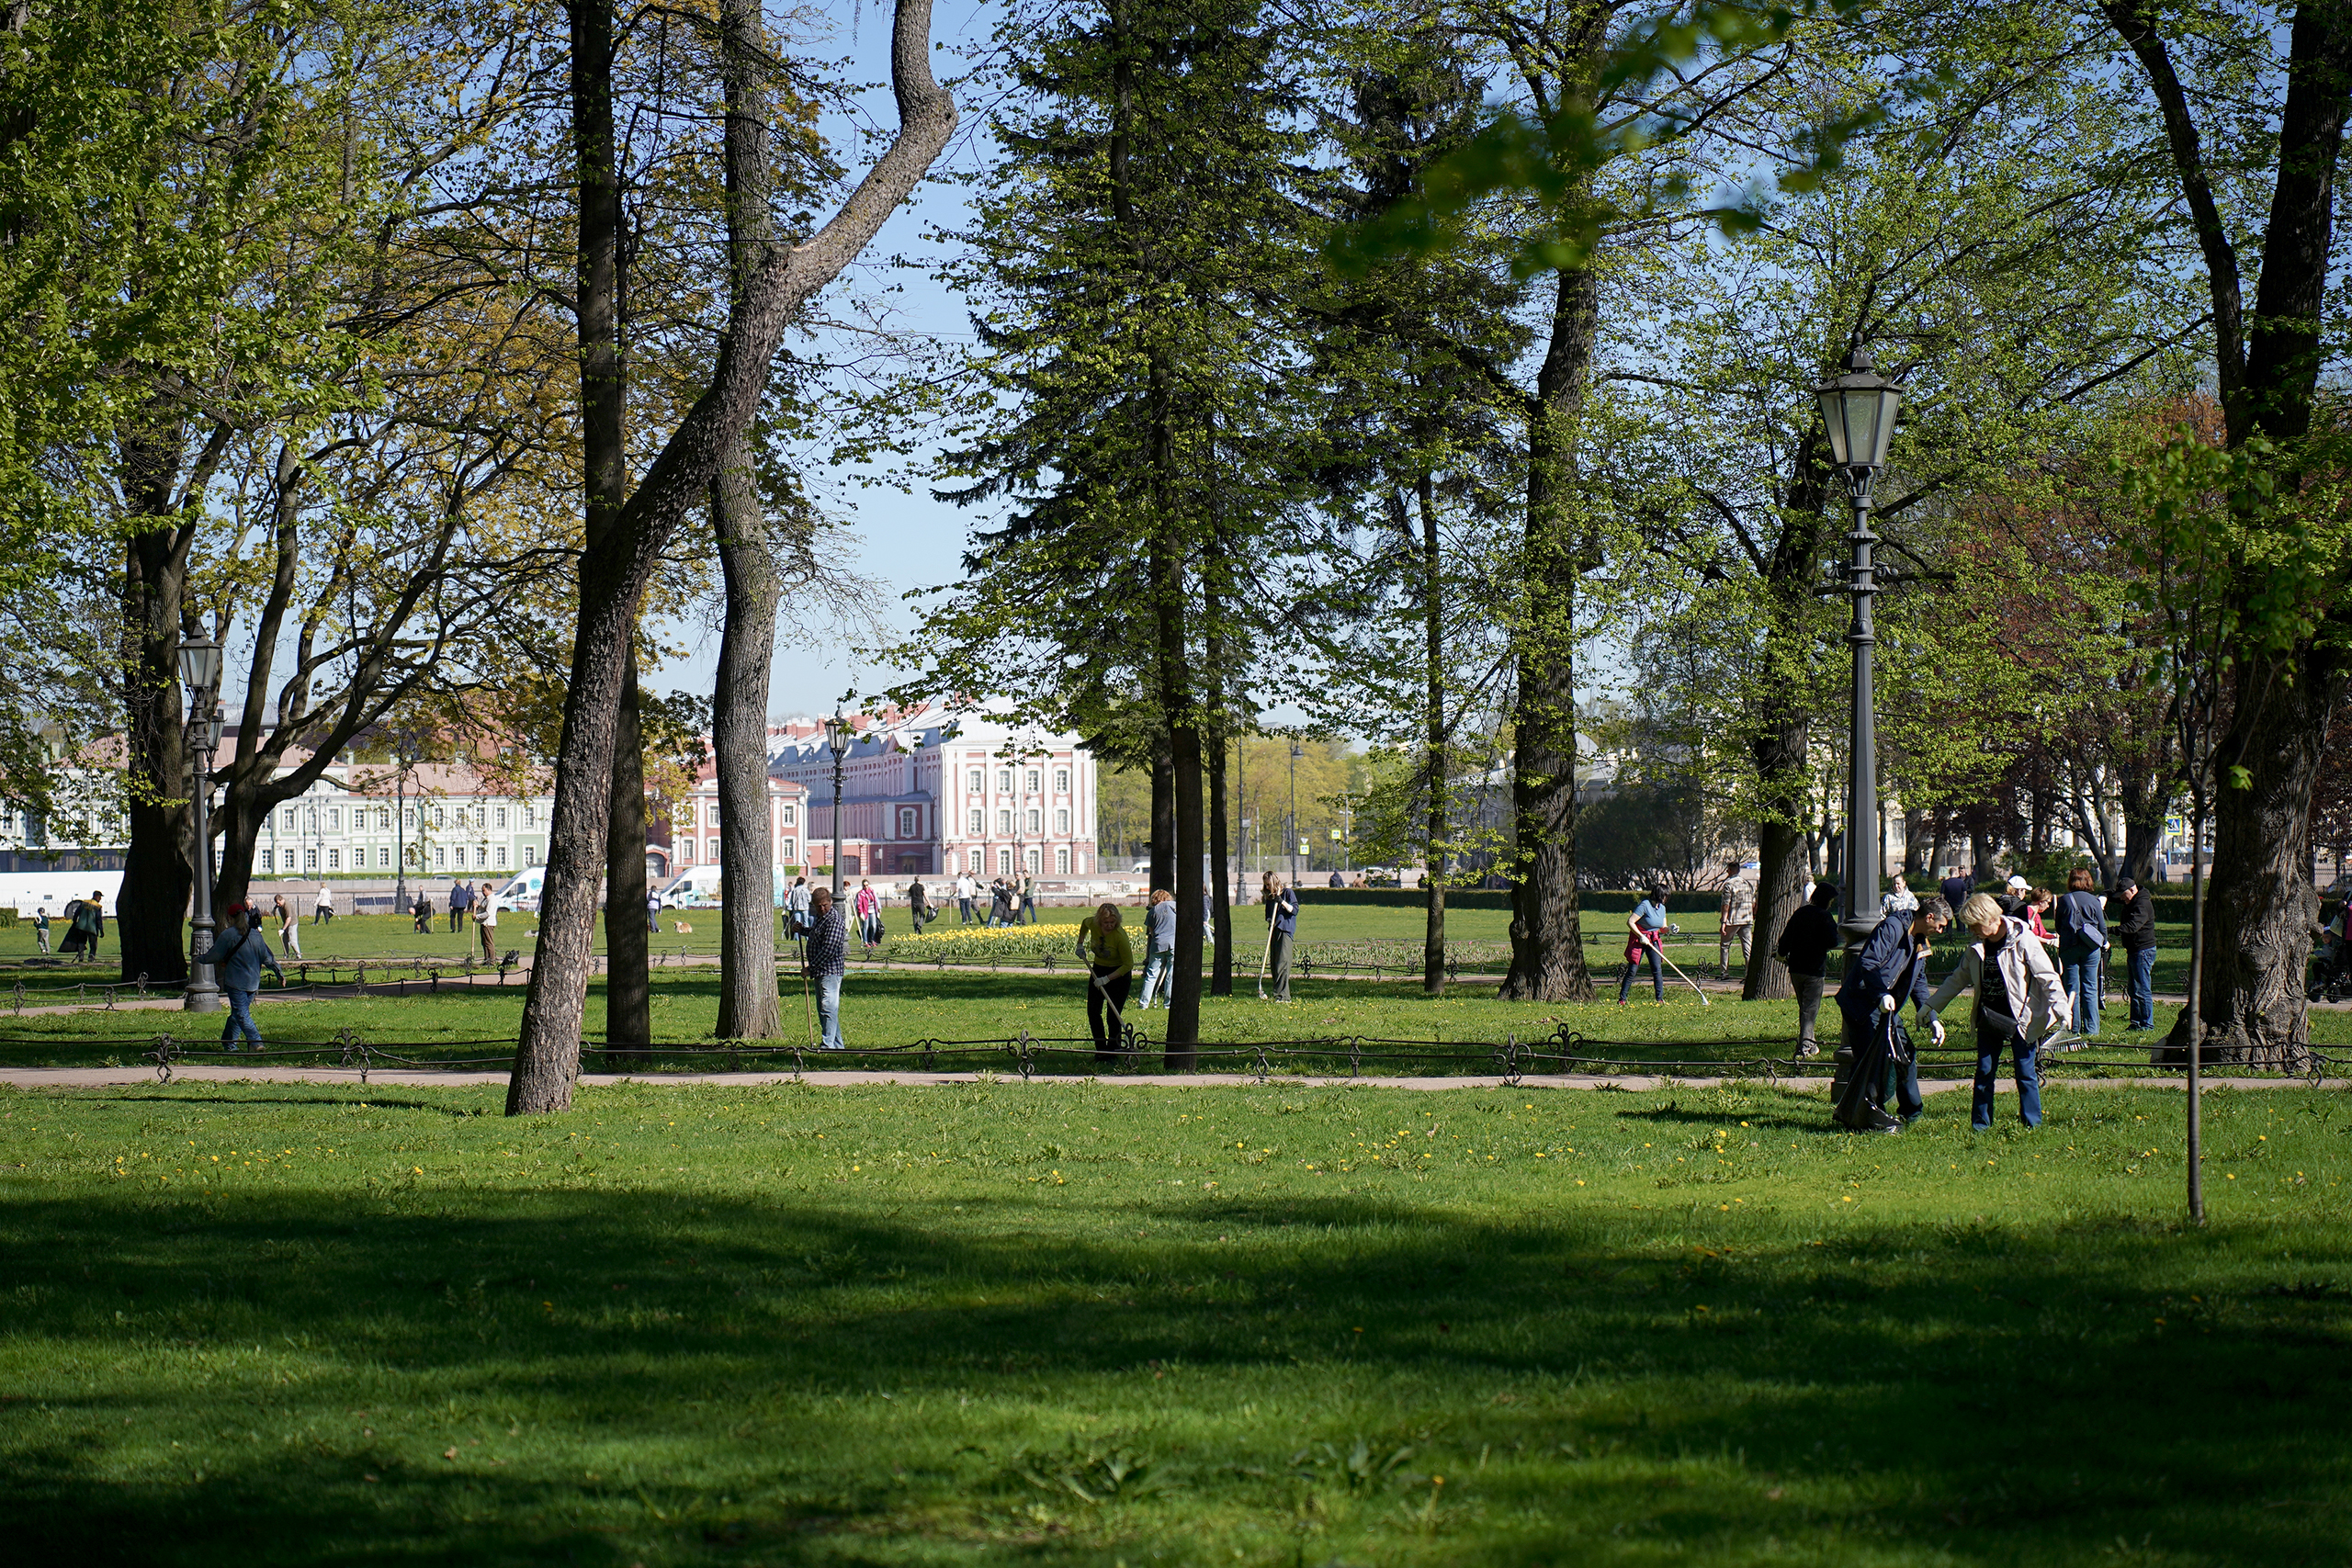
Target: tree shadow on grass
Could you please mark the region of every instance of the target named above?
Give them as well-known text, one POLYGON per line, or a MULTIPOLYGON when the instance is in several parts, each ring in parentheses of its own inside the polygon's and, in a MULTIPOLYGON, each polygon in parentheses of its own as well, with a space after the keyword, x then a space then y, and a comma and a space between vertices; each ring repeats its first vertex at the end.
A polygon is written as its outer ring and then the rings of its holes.
POLYGON ((1105 1542, 1152 1541, 1181 1562, 1209 1560, 1202 1520, 1301 1518, 1302 1496, 1329 1497, 1333 1551, 1352 1562, 1344 1529, 1427 1527, 1418 1560, 1476 1564, 1650 1560, 1665 1551, 1756 1556, 1770 1540, 1815 1536, 1827 1554, 1997 1562, 2085 1560, 2121 1539, 2178 1561, 2310 1562, 2340 1555, 2352 1435, 2334 1416, 2352 1389, 2342 1294, 2301 1286, 2352 1271, 2352 1240, 2311 1230, 2286 1261, 2271 1231, 2182 1235, 2154 1224, 1951 1224, 1806 1243, 1664 1247, 1634 1218, 1593 1208, 1479 1222, 1397 1201, 1172 1200, 1119 1209, 1079 1235, 1049 1197, 901 1202, 887 1213, 693 1193, 413 1190, 372 1199, 345 1194, 16 1201, 0 1210, 0 1267, 17 1289, 10 1336, 73 1370, 0 1408, 1 1496, 19 1561, 158 1562, 929 1562, 946 1556, 1096 1562, 1105 1542), (1149 1453, 1173 1485, 1154 1498, 1080 1500, 1102 1455, 1123 1443, 1149 1453), (1356 1438, 1422 1456, 1365 1479, 1344 1462, 1356 1438))

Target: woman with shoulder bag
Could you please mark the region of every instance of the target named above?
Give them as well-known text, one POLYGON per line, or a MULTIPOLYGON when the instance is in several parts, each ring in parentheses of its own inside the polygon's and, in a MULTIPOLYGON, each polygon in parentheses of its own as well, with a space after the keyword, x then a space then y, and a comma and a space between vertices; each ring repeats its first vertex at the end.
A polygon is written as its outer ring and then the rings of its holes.
POLYGON ((2069 874, 2068 892, 2057 900, 2055 917, 2059 964, 2064 989, 2073 997, 2073 1023, 2076 1033, 2094 1038, 2100 1031, 2099 1006, 2105 952, 2109 944, 2103 901, 2096 892, 2093 874, 2088 868, 2077 867, 2069 874))

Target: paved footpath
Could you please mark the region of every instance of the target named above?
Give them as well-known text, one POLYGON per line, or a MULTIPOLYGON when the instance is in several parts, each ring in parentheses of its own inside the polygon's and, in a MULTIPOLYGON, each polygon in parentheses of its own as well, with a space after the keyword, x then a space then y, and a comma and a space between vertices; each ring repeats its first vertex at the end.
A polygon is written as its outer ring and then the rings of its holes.
MULTIPOLYGON (((1073 1084, 1156 1088, 1247 1087, 1283 1089, 1384 1089, 1428 1091, 1474 1089, 1618 1089, 1634 1091, 1757 1086, 1758 1078, 1623 1075, 1527 1076, 1513 1084, 1498 1076, 1337 1077, 1278 1077, 1263 1079, 1246 1074, 1038 1076, 1027 1081, 1001 1074, 842 1070, 798 1075, 784 1072, 714 1074, 582 1075, 579 1084, 592 1089, 635 1083, 645 1087, 802 1084, 812 1087, 967 1085, 986 1079, 997 1086, 1038 1088, 1073 1084)), ((357 1084, 363 1081, 359 1069, 254 1066, 177 1065, 174 1083, 357 1084)), ((0 1084, 23 1089, 84 1089, 158 1085, 153 1067, 14 1068, 0 1071, 0 1084)), ((503 1087, 509 1081, 506 1073, 369 1070, 363 1078, 367 1087, 503 1087)), ((2352 1079, 2207 1077, 2205 1088, 2256 1089, 2352 1089, 2352 1079)), ((2044 1085, 2045 1091, 2089 1088, 2181 1088, 2178 1077, 2064 1078, 2044 1085)), ((1809 1093, 1826 1093, 1827 1079, 1780 1079, 1772 1087, 1809 1093)), ((1923 1080, 1924 1094, 1969 1089, 1971 1079, 1923 1080)), ((2009 1081, 1996 1082, 1996 1093, 2014 1092, 2009 1081)))

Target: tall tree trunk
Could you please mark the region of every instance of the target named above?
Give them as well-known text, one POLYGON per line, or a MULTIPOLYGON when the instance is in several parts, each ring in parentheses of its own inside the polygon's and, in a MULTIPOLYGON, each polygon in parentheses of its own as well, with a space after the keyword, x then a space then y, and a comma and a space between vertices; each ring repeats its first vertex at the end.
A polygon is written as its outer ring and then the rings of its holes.
MULTIPOLYGON (((781 575, 752 467, 748 444, 739 438, 723 456, 710 491, 715 537, 725 583, 725 611, 714 696, 713 732, 720 821, 722 886, 720 990, 717 1032, 723 1039, 773 1039, 783 1034, 775 964, 775 841, 767 767, 766 720, 781 575)), ((728 0, 721 9, 731 296, 745 288, 772 238, 767 162, 753 142, 769 135, 760 0, 728 0)))
POLYGON ((772 904, 775 843, 769 795, 765 723, 781 583, 754 486, 739 451, 712 482, 712 505, 727 597, 714 699, 713 732, 720 821, 722 882, 720 990, 717 1033, 723 1039, 771 1039, 782 1035, 775 964, 775 922, 772 904))
POLYGON ((1148 875, 1149 887, 1176 891, 1172 885, 1176 873, 1176 781, 1173 746, 1165 714, 1156 716, 1151 752, 1149 866, 1148 875))
POLYGON ((1582 945, 1576 872, 1576 695, 1574 682, 1577 595, 1581 576, 1594 565, 1588 532, 1571 510, 1575 422, 1581 410, 1598 321, 1598 291, 1591 273, 1581 269, 1558 272, 1548 348, 1529 405, 1529 470, 1523 545, 1524 622, 1517 630, 1513 817, 1516 870, 1512 897, 1512 964, 1498 994, 1507 1000, 1585 1001, 1594 995, 1582 945))
MULTIPOLYGON (((2235 651, 2236 702, 2215 756, 2225 765, 2245 768, 2244 785, 2216 792, 2212 878, 2205 896, 2213 946, 2194 1007, 2184 1010, 2176 1041, 2201 1017, 2225 1058, 2296 1066, 2309 1055, 2303 976, 2310 943, 2310 889, 2299 865, 2319 749, 2348 673, 2344 650, 2352 635, 2352 586, 2340 561, 2318 588, 2324 621, 2280 657, 2262 643, 2280 586, 2267 565, 2249 565, 2216 593, 2245 622, 2248 645, 2235 651)), ((2286 36, 2285 92, 2277 124, 2273 194, 2254 250, 2262 257, 2252 311, 2245 310, 2241 263, 2216 196, 2192 102, 2180 85, 2162 28, 2168 14, 2133 0, 2101 0, 2101 10, 2139 62, 2156 107, 2208 277, 2217 385, 2232 447, 2262 434, 2293 461, 2311 429, 2321 367, 2342 344, 2331 339, 2325 308, 2331 279, 2335 190, 2347 115, 2352 112, 2352 8, 2321 2, 2296 6, 2286 36)), ((2292 471, 2279 476, 2278 494, 2294 493, 2292 471)))
MULTIPOLYGON (((605 537, 582 550, 578 617, 557 758, 555 802, 542 901, 539 954, 533 969, 507 1104, 510 1115, 567 1110, 578 1067, 584 1000, 591 975, 598 866, 605 859, 621 705, 633 633, 646 584, 676 530, 752 422, 784 332, 806 300, 852 262, 918 182, 954 131, 956 107, 930 73, 929 0, 898 0, 893 24, 892 71, 901 128, 887 152, 822 228, 802 245, 770 247, 756 273, 732 301, 708 388, 697 398, 605 537)), ((608 78, 577 87, 574 99, 609 97, 608 78)), ((588 33, 610 25, 609 9, 598 5, 588 33)), ((766 138, 754 138, 741 155, 765 158, 766 138)), ((575 51, 574 78, 584 69, 575 51)))
POLYGON ((1904 814, 1905 835, 1904 872, 1907 882, 1916 886, 1932 868, 1922 863, 1922 855, 1930 848, 1921 835, 1926 820, 1926 814, 1917 808, 1906 808, 1904 814))
POLYGON ((1425 823, 1425 884, 1424 991, 1430 997, 1442 996, 1446 986, 1446 888, 1450 771, 1447 742, 1443 649, 1443 580, 1441 534, 1431 476, 1426 469, 1416 477, 1416 497, 1421 526, 1422 576, 1425 652, 1424 768, 1429 794, 1425 823))
MULTIPOLYGON (((2344 691, 2347 671, 2343 660, 2317 653, 2290 673, 2272 665, 2239 666, 2237 698, 2214 753, 2222 763, 2245 769, 2245 787, 2219 789, 2215 802, 2211 878, 2207 892, 2202 999, 2204 1060, 2301 1072, 2311 1065, 2308 1004, 2303 982, 2317 914, 2318 896, 2308 876, 2309 801, 2331 709, 2344 691)), ((2182 1051, 2188 1010, 2185 1009, 2172 1043, 2182 1051)))
POLYGON ((1832 481, 1824 434, 1810 431, 1792 460, 1785 491, 1781 525, 1766 564, 1763 584, 1770 615, 1762 654, 1763 677, 1746 740, 1756 774, 1758 803, 1758 876, 1751 954, 1741 990, 1746 1000, 1785 999, 1795 994, 1789 972, 1776 952, 1778 937, 1803 901, 1815 847, 1805 829, 1811 808, 1811 728, 1800 677, 1821 655, 1808 619, 1821 557, 1831 531, 1827 517, 1832 481))
MULTIPOLYGON (((635 640, 638 625, 633 619, 627 630, 631 643, 625 657, 615 723, 605 851, 606 1036, 614 1048, 651 1044, 650 973, 651 951, 642 739, 635 640)), ((628 1053, 622 1059, 642 1059, 639 1053, 628 1053)))
MULTIPOLYGON (((161 507, 145 514, 159 524, 131 536, 125 551, 123 658, 125 676, 129 837, 123 880, 112 914, 124 976, 144 975, 160 985, 184 982, 189 976, 188 914, 195 874, 192 761, 177 660, 185 611, 186 562, 194 530, 164 524, 160 511, 169 506, 170 474, 160 476, 161 507)), ((141 489, 155 494, 153 484, 133 489, 134 504, 141 504, 141 489)), ((151 465, 164 459, 149 453, 151 465)))
MULTIPOLYGON (((1204 640, 1211 719, 1203 739, 1208 755, 1206 823, 1208 840, 1210 925, 1214 937, 1209 994, 1228 997, 1233 990, 1233 963, 1227 772, 1228 733, 1224 680, 1223 604, 1213 581, 1204 581, 1204 615, 1210 629, 1204 640)), ((1191 918, 1191 908, 1180 904, 1179 922, 1191 918)))

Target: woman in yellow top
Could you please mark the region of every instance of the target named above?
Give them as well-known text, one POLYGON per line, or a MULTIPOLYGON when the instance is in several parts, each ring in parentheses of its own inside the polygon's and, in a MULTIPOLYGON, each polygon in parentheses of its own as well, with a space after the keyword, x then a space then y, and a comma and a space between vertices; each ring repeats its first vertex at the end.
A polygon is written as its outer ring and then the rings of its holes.
POLYGON ((1099 1065, 1114 1065, 1124 1032, 1123 1010, 1128 998, 1134 960, 1130 940, 1123 929, 1119 907, 1106 902, 1080 923, 1077 946, 1078 957, 1089 964, 1088 1018, 1099 1065), (1106 1022, 1104 1011, 1106 1002, 1111 1013, 1106 1022))

